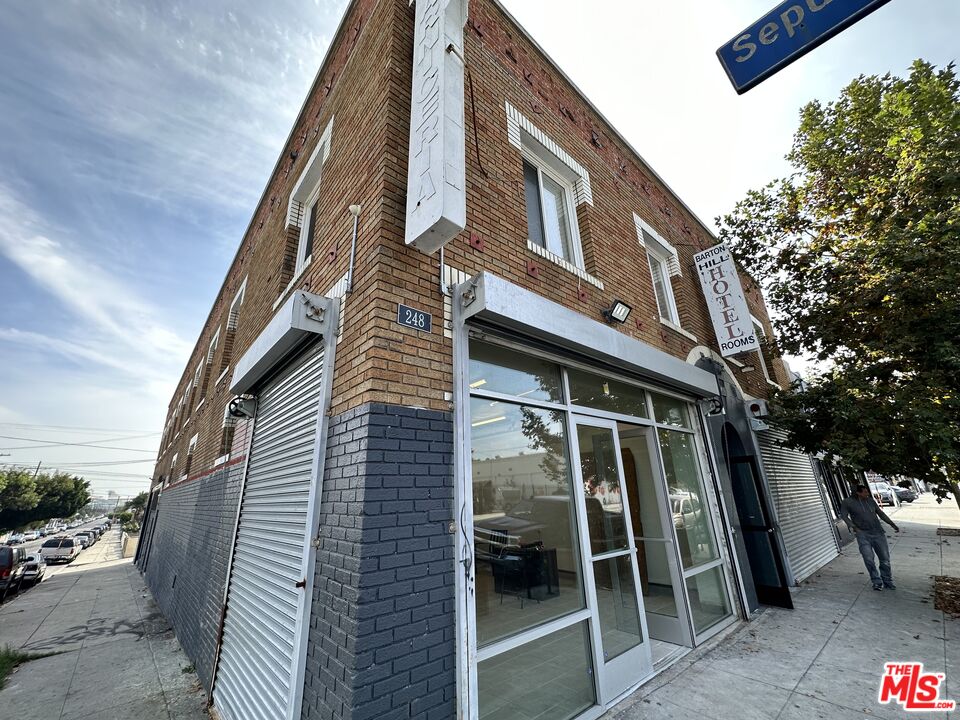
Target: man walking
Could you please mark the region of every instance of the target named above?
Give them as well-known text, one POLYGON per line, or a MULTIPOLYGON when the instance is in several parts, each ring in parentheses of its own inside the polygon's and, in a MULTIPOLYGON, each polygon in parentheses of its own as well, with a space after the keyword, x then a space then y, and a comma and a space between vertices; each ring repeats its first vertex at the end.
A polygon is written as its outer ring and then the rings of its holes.
POLYGON ((880 591, 884 588, 895 589, 891 571, 889 549, 885 533, 880 523, 880 519, 889 524, 898 534, 901 530, 882 510, 874 500, 867 485, 857 485, 855 493, 841 502, 840 516, 857 539, 860 552, 871 578, 874 590, 880 591), (874 562, 874 553, 879 561, 879 573, 874 562))

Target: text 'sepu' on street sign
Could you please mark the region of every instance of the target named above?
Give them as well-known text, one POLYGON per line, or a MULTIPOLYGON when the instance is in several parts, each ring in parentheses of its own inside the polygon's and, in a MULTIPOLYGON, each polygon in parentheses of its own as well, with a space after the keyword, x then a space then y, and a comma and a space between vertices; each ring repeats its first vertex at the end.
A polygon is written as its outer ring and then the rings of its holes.
POLYGON ((717 54, 737 93, 745 92, 889 1, 885 0, 786 0, 718 49, 717 54))
POLYGON ((421 331, 428 332, 432 332, 432 315, 424 311, 413 308, 400 303, 398 305, 397 322, 402 325, 421 331))
POLYGON ((725 245, 721 243, 694 255, 694 261, 720 349, 723 357, 759 349, 759 345, 733 258, 725 245))

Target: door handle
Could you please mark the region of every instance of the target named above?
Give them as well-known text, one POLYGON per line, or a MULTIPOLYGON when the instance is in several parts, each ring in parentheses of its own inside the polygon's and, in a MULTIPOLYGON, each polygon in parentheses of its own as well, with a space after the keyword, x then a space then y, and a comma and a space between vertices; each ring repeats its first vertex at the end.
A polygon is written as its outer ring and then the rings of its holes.
POLYGON ((304 578, 301 580, 296 582, 295 585, 296 588, 301 589, 305 588, 306 583, 306 579, 304 578))

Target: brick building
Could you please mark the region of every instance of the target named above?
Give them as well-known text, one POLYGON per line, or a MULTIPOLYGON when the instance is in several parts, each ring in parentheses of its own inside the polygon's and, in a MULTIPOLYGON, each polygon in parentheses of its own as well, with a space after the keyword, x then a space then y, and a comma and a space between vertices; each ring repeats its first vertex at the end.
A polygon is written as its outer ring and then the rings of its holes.
POLYGON ((760 291, 748 276, 739 278, 760 349, 722 358, 693 257, 717 243, 709 231, 495 0, 419 0, 353 0, 348 8, 251 220, 170 405, 137 562, 223 718, 591 718, 691 648, 767 603, 790 605, 788 588, 837 553, 836 537, 810 459, 780 446, 760 417, 770 387, 788 383, 760 291), (438 202, 440 221, 423 220, 438 202))

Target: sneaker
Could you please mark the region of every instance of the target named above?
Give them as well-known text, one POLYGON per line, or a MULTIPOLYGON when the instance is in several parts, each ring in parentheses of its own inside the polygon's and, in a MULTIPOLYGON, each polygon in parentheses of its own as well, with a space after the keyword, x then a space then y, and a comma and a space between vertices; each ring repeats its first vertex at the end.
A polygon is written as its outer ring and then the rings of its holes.
POLYGON ((883 585, 878 583, 873 585, 873 590, 878 591, 882 591, 883 587, 883 585))
POLYGON ((896 585, 892 582, 888 583, 884 583, 883 587, 887 589, 893 590, 896 589, 896 585))

